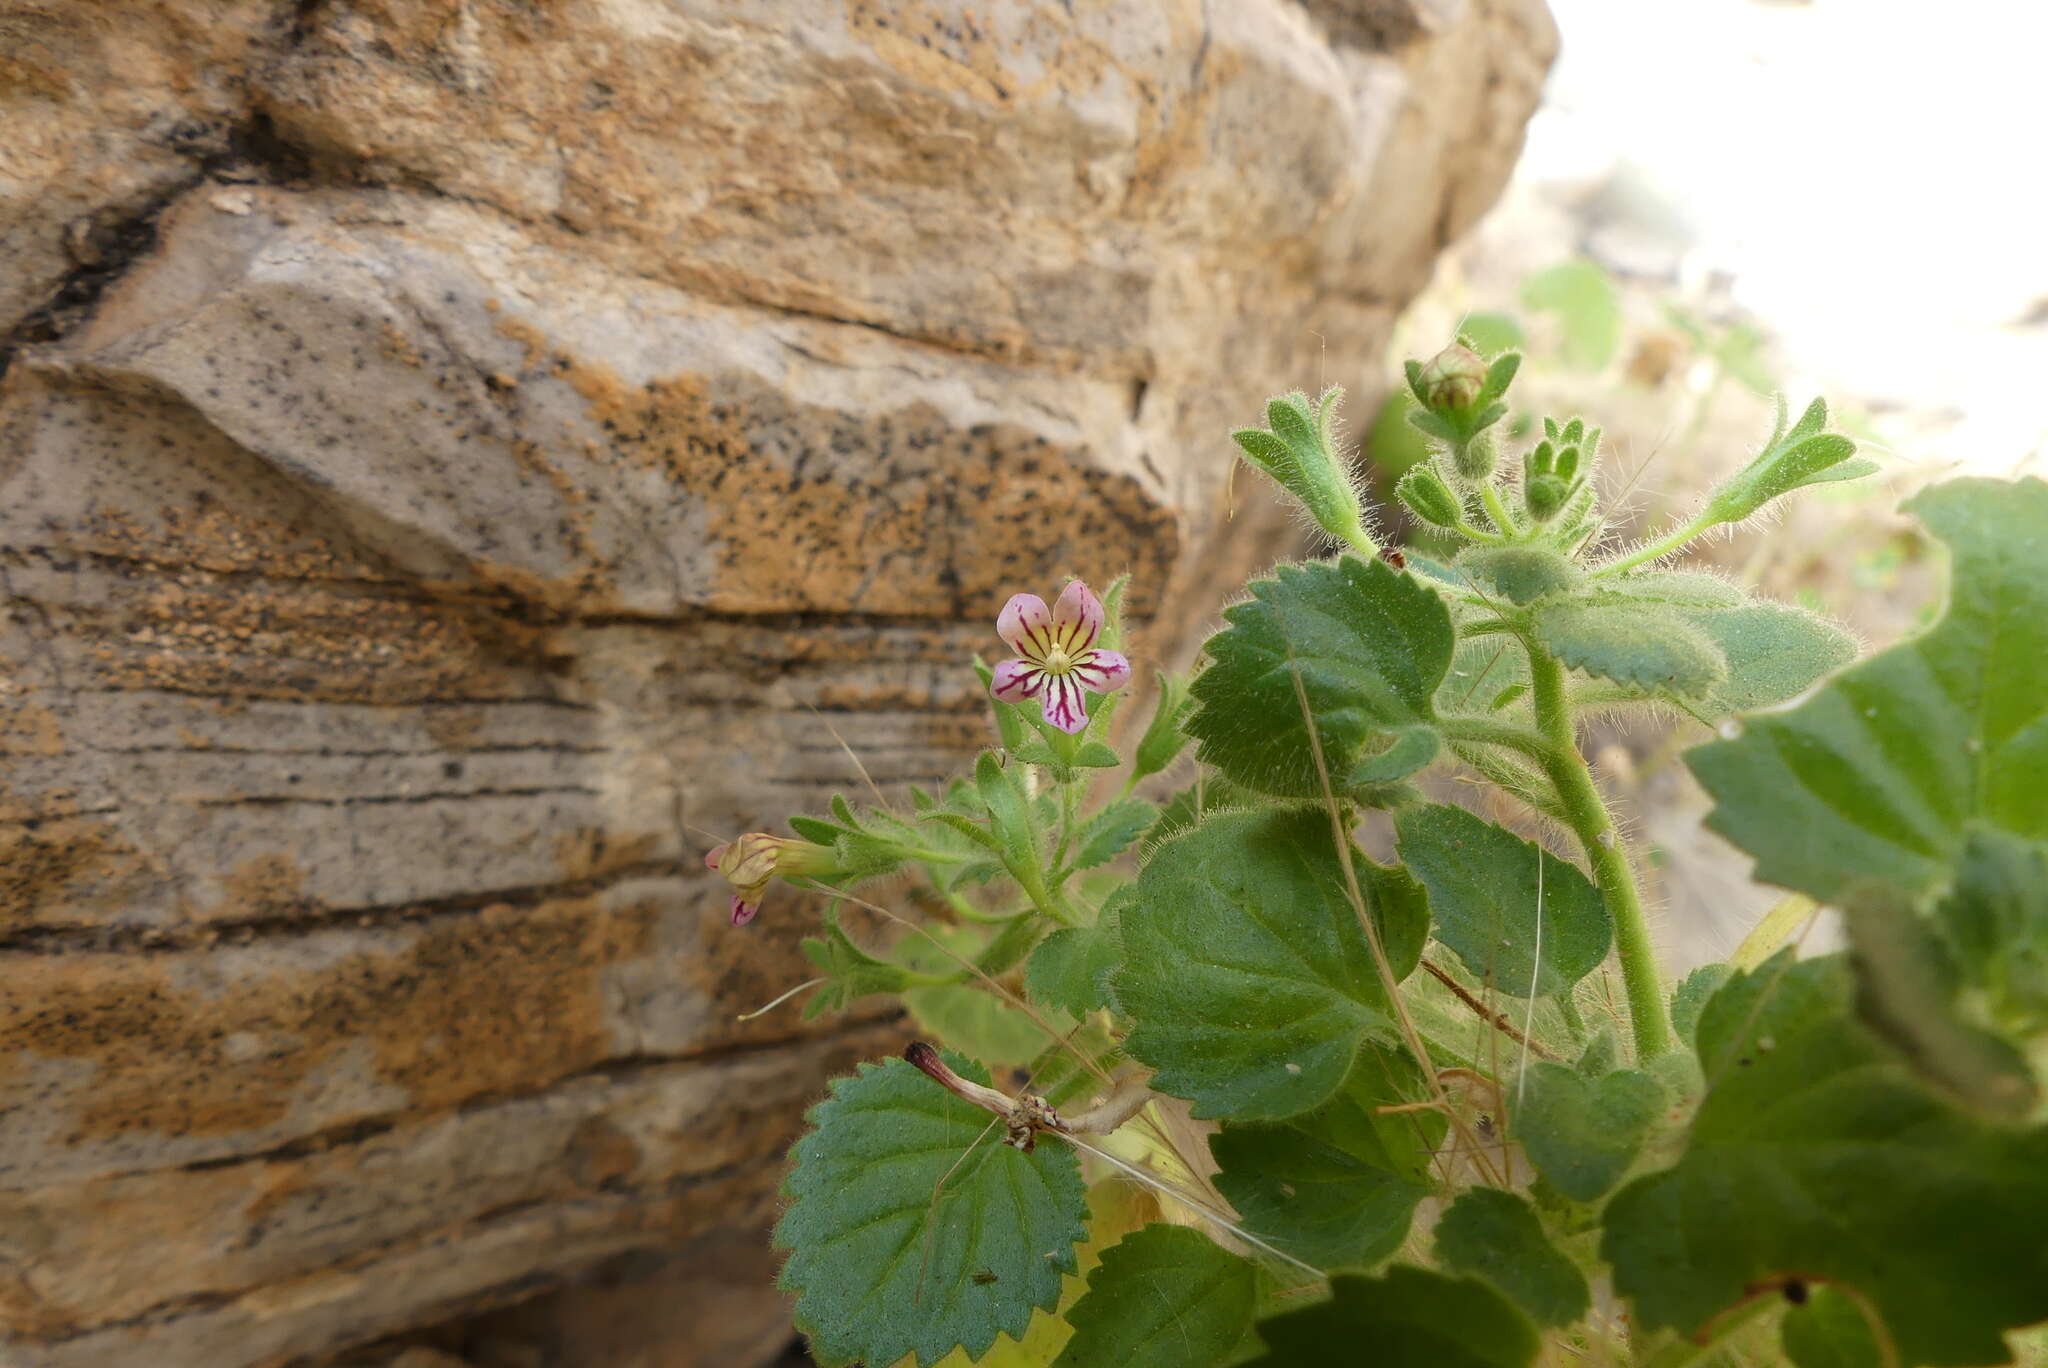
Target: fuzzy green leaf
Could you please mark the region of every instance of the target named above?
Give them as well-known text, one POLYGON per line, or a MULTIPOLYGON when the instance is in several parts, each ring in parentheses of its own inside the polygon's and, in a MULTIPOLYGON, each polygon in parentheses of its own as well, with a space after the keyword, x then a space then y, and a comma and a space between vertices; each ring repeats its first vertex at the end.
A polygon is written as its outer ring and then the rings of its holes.
POLYGON ((1694 749, 1686 760, 1717 803, 1707 823, 1756 858, 1756 878, 1835 902, 1855 883, 1869 879, 1917 896, 1944 887, 1973 824, 2038 841, 2048 835, 2048 676, 2048 483, 2032 478, 2011 482, 1967 478, 1930 488, 1908 505, 1952 551, 1953 585, 1947 610, 1932 630, 1846 670, 1795 710, 1747 719, 1743 735, 1694 749))
POLYGON ((1692 970, 1673 992, 1670 1008, 1674 1031, 1688 1046, 1694 1042, 1698 1020, 1707 1003, 1735 971, 1733 966, 1722 963, 1711 963, 1692 970))
POLYGON ((1550 1242, 1534 1209, 1520 1195, 1497 1188, 1478 1187, 1464 1192, 1441 1217, 1434 1234, 1437 1259, 1448 1271, 1478 1277, 1502 1291, 1539 1325, 1565 1327, 1584 1317, 1591 1301, 1583 1273, 1550 1242))
POLYGON ((1493 590, 1519 606, 1569 588, 1580 579, 1580 567, 1559 552, 1543 547, 1522 545, 1493 547, 1485 546, 1469 548, 1456 558, 1456 569, 1478 588, 1493 590))
POLYGON ((1728 677, 1728 664, 1711 637, 1675 610, 1652 605, 1615 601, 1602 597, 1561 597, 1536 604, 1531 617, 1538 642, 1562 664, 1631 688, 1689 698, 1704 698, 1728 677))
POLYGON ((1248 1261, 1223 1249, 1201 1232, 1185 1227, 1155 1224, 1133 1233, 1108 1250, 1088 1279, 1088 1292, 1065 1314, 1075 1331, 1053 1368, 1204 1368, 1221 1360, 1243 1337, 1252 1319, 1257 1293, 1255 1268, 1248 1261))
POLYGON ((1715 575, 1697 572, 1661 570, 1640 570, 1623 576, 1597 581, 1597 591, 1601 596, 1612 595, 1636 601, 1679 607, 1700 608, 1736 607, 1747 601, 1740 589, 1715 575))
MULTIPOLYGON (((1300 1113, 1327 1099, 1345 1079, 1364 1037, 1392 1038, 1385 996, 1343 876, 1326 814, 1311 809, 1221 813, 1160 846, 1142 873, 1118 919, 1123 961, 1114 979, 1115 998, 1137 1021, 1125 1044, 1131 1055, 1155 1068, 1154 1088, 1193 1101, 1195 1116, 1277 1119, 1300 1113)), ((1427 909, 1412 881, 1353 852, 1352 859, 1397 980, 1413 970, 1427 934, 1427 909)))
POLYGON ((1848 1013, 1849 975, 1839 957, 1796 962, 1783 952, 1718 992, 1699 1022, 1700 1059, 1710 1087, 1695 1116, 1686 1153, 1674 1168, 1630 1182, 1606 1206, 1602 1255, 1614 1266, 1617 1291, 1633 1300, 1639 1324, 1691 1333, 1734 1304, 1776 1284, 1823 1281, 1854 1287, 1883 1317, 1903 1363, 1926 1365, 1988 1364, 2008 1358, 1999 1331, 2048 1319, 2048 1258, 2040 1234, 2048 1225, 2048 1128, 2014 1129, 1977 1120, 1928 1092, 1848 1013))
POLYGON ((804 1015, 806 1020, 827 1011, 840 1010, 862 996, 901 992, 910 980, 902 966, 879 959, 853 943, 839 923, 835 914, 827 913, 824 938, 805 938, 799 947, 827 980, 805 1006, 804 1015))
POLYGON ((1151 826, 1159 813, 1153 804, 1141 799, 1131 798, 1114 801, 1086 820, 1079 831, 1076 849, 1070 858, 1070 867, 1076 870, 1092 868, 1108 862, 1122 852, 1151 826))
POLYGON ((1708 691, 1702 713, 1711 717, 1755 710, 1792 699, 1829 673, 1850 663, 1856 656, 1856 642, 1843 628, 1823 617, 1786 604, 1752 603, 1720 610, 1686 610, 1682 614, 1708 636, 1727 663, 1727 675, 1708 691))
POLYGON ((1422 582, 1379 561, 1341 560, 1282 567, 1275 578, 1252 583, 1253 598, 1226 611, 1230 626, 1206 643, 1210 662, 1191 687, 1198 708, 1187 725, 1202 759, 1245 787, 1282 796, 1319 797, 1322 791, 1296 685, 1297 673, 1333 785, 1341 786, 1375 737, 1432 722, 1432 695, 1445 676, 1455 644, 1448 611, 1439 596, 1422 582))
POLYGON ((1541 1345, 1537 1330, 1518 1309, 1483 1281, 1453 1277, 1399 1264, 1377 1278, 1341 1274, 1331 1279, 1329 1300, 1260 1320, 1255 1327, 1268 1350, 1251 1368, 1317 1368, 1368 1361, 1376 1368, 1521 1368, 1534 1362, 1541 1345))
POLYGON ((1663 1088, 1650 1075, 1632 1070, 1613 1071, 1596 1080, 1563 1065, 1539 1061, 1531 1066, 1524 1082, 1518 1134, 1531 1161, 1558 1191, 1575 1200, 1590 1202, 1605 1194, 1623 1177, 1667 1102, 1663 1088))
POLYGON ((1214 1183, 1240 1214, 1248 1230, 1295 1257, 1322 1268, 1370 1266, 1393 1254, 1406 1239, 1416 1204, 1433 1190, 1429 1163, 1446 1130, 1446 1120, 1434 1111, 1381 1115, 1377 1107, 1422 1101, 1428 1093, 1419 1070, 1405 1053, 1369 1041, 1340 1090, 1317 1108, 1278 1124, 1226 1124, 1209 1142, 1220 1169, 1214 1183))
POLYGON ((1065 928, 1053 932, 1034 950, 1026 970, 1026 990, 1033 1001, 1060 1009, 1079 1017, 1108 1005, 1108 980, 1117 966, 1119 953, 1115 923, 1104 926, 1065 928))
POLYGON ((1415 805, 1396 813, 1401 860, 1426 888, 1436 936, 1455 951, 1474 975, 1497 991, 1519 997, 1547 996, 1568 988, 1600 964, 1611 946, 1611 919, 1597 889, 1576 866, 1463 809, 1448 805, 1415 805))
MULTIPOLYGON (((778 1285, 796 1293, 796 1317, 821 1364, 892 1364, 909 1353, 928 1365, 960 1345, 977 1358, 1003 1333, 1021 1337, 1035 1308, 1051 1309, 1060 1296, 1061 1274, 1076 1271, 1074 1244, 1084 1237, 1085 1192, 1073 1152, 1065 1145, 1044 1143, 1028 1154, 996 1142, 987 1114, 942 1089, 905 1061, 893 1059, 834 1082, 831 1095, 808 1113, 811 1130, 794 1146, 795 1165, 783 1189, 791 1202, 776 1229, 776 1244, 790 1252, 778 1285), (935 1207, 934 1188, 953 1169, 935 1207)), ((964 1076, 986 1083, 984 1071, 954 1055, 947 1062, 964 1076)))

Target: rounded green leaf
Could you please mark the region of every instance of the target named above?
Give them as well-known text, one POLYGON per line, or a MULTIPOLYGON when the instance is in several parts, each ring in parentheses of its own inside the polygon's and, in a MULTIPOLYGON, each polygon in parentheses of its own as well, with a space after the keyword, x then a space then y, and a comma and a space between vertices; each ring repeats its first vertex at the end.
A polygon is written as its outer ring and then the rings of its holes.
MULTIPOLYGON (((909 1353, 929 1365, 959 1345, 978 1358, 1001 1333, 1022 1336, 1034 1308, 1049 1309, 1059 1300, 1062 1273, 1076 1271, 1073 1245, 1083 1237, 1086 1203, 1076 1158, 1066 1145, 1046 1142, 1028 1154, 1001 1144, 992 1117, 938 1086, 905 1061, 893 1059, 834 1082, 831 1095, 808 1113, 811 1129, 794 1147, 794 1166, 783 1191, 792 1201, 776 1229, 776 1244, 790 1251, 778 1285, 796 1293, 796 1319, 820 1362, 892 1364, 909 1353), (944 1178, 944 1191, 934 1205, 935 1186, 944 1178)), ((987 1074, 961 1057, 948 1055, 948 1063, 962 1075, 986 1084, 987 1074)))
POLYGON ((1565 1327, 1584 1317, 1591 1301, 1583 1273, 1550 1242, 1534 1209, 1518 1194, 1497 1188, 1477 1187, 1463 1192, 1442 1216, 1434 1234, 1438 1260, 1448 1271, 1479 1277, 1502 1291, 1539 1325, 1565 1327))
POLYGON ((1952 551, 1953 581, 1948 608, 1934 628, 1841 673, 1805 703, 1784 712, 1746 719, 1741 736, 1696 748, 1685 758, 1716 803, 1707 824, 1756 858, 1756 878, 1835 902, 1857 881, 1871 880, 1918 895, 1946 886, 1973 821, 2030 839, 2048 839, 2048 636, 2048 483, 2030 478, 2011 482, 1969 478, 1930 488, 1908 505, 1952 551))
POLYGON ((1204 1368, 1223 1359, 1245 1335, 1254 1311, 1257 1288, 1253 1264, 1221 1248, 1199 1230, 1156 1223, 1134 1233, 1103 1253, 1100 1264, 1088 1277, 1088 1290, 1065 1315, 1075 1330, 1053 1368, 1204 1368))
POLYGON ((1406 1239, 1416 1204, 1433 1190, 1429 1163, 1448 1126, 1438 1112, 1379 1113, 1380 1106, 1414 1103, 1428 1096, 1421 1073, 1406 1053, 1368 1041, 1340 1091, 1315 1109, 1277 1124, 1226 1124, 1209 1142, 1220 1169, 1213 1181, 1240 1215, 1246 1229, 1285 1252, 1320 1268, 1371 1266, 1393 1254, 1406 1239))
POLYGON ((1225 611, 1230 626, 1205 645, 1210 662, 1190 688, 1198 707, 1186 727, 1198 744, 1198 757, 1249 789, 1289 797, 1319 797, 1323 794, 1301 698, 1305 694, 1332 786, 1341 786, 1373 738, 1433 721, 1431 698, 1444 677, 1456 642, 1447 608, 1432 588, 1382 561, 1341 560, 1280 567, 1274 579, 1252 582, 1252 599, 1225 611))
POLYGON ((1400 854, 1405 865, 1425 886, 1437 938, 1453 949, 1475 976, 1494 990, 1520 997, 1547 996, 1567 989, 1601 963, 1612 942, 1611 918, 1598 891, 1576 866, 1463 809, 1448 805, 1415 805, 1395 814, 1400 854))
POLYGON ((1418 1268, 1397 1265, 1378 1278, 1342 1274, 1332 1278, 1327 1301, 1260 1320, 1255 1328, 1268 1350, 1251 1368, 1328 1368, 1332 1365, 1368 1362, 1375 1368, 1522 1368, 1533 1363, 1542 1344, 1535 1328, 1519 1310, 1484 1282, 1470 1278, 1453 1278, 1418 1268))
MULTIPOLYGON (((1277 1120, 1312 1108, 1338 1089, 1366 1035, 1393 1036, 1382 984, 1344 878, 1326 814, 1314 809, 1218 813, 1159 847, 1118 916, 1123 963, 1113 981, 1116 1001, 1137 1021, 1125 1044, 1132 1055, 1155 1069, 1154 1088, 1193 1101, 1195 1116, 1277 1120)), ((1427 911, 1419 888, 1397 871, 1382 869, 1354 850, 1352 860, 1396 979, 1412 972, 1427 934, 1427 911)))

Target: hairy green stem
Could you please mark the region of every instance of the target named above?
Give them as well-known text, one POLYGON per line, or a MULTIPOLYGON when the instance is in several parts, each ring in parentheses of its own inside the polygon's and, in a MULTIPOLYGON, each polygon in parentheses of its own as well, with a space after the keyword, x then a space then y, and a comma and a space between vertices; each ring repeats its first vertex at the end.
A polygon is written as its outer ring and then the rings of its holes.
POLYGON ((1554 743, 1550 737, 1523 726, 1466 715, 1440 717, 1438 725, 1445 736, 1455 742, 1473 742, 1503 747, 1520 752, 1542 763, 1548 773, 1556 758, 1554 743))
POLYGON ((1708 510, 1704 511, 1666 535, 1641 547, 1620 559, 1602 566, 1593 573, 1597 576, 1619 574, 1646 562, 1658 559, 1681 548, 1719 521, 1708 510))
POLYGON ((1561 664, 1539 649, 1528 650, 1537 726, 1551 744, 1543 761, 1564 809, 1566 821, 1581 845, 1613 920, 1616 947, 1623 975, 1638 1060, 1647 1060, 1672 1049, 1673 1037, 1646 916, 1624 844, 1576 742, 1561 664))
POLYGON ((1490 480, 1480 485, 1481 499, 1489 518, 1494 521, 1506 539, 1512 539, 1518 529, 1511 515, 1505 506, 1494 484, 1490 480))

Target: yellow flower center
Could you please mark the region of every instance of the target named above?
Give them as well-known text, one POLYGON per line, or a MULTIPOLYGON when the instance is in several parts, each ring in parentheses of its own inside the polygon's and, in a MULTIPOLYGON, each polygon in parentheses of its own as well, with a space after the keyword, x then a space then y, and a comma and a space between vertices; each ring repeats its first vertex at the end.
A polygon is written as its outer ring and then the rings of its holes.
POLYGON ((1045 670, 1054 674, 1063 674, 1069 671, 1073 662, 1067 651, 1063 647, 1055 646, 1045 656, 1042 663, 1045 670))

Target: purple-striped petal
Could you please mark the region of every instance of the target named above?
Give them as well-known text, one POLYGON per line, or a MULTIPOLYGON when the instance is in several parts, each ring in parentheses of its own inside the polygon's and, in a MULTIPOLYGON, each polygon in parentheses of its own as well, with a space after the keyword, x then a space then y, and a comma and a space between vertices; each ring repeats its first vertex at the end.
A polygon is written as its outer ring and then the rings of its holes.
POLYGON ((751 903, 744 900, 738 893, 733 893, 730 902, 730 924, 734 927, 744 926, 754 918, 759 910, 759 902, 751 903))
POLYGON ((1041 667, 1026 660, 1012 659, 1001 662, 994 668, 990 692, 997 698, 1006 702, 1017 703, 1036 695, 1042 686, 1046 676, 1041 667))
POLYGON ((1042 661, 1051 648, 1052 616, 1043 600, 1034 594, 1020 593, 1009 598, 999 616, 997 626, 998 635, 1021 656, 1032 661, 1042 661))
POLYGON ((1049 724, 1068 734, 1078 734, 1087 724, 1084 690, 1072 674, 1046 675, 1042 701, 1043 717, 1049 724))
POLYGON ((1051 615, 1053 639, 1071 656, 1087 650, 1094 645, 1104 622, 1104 610, 1098 598, 1083 580, 1074 580, 1066 585, 1056 602, 1051 615))
POLYGON ((1130 679, 1131 669, 1127 658, 1120 653, 1102 647, 1084 652, 1074 660, 1071 669, 1073 675, 1088 689, 1097 693, 1110 693, 1119 689, 1130 679))

